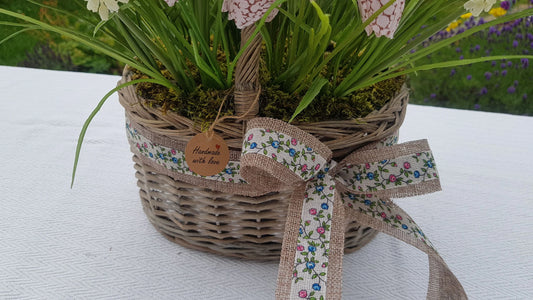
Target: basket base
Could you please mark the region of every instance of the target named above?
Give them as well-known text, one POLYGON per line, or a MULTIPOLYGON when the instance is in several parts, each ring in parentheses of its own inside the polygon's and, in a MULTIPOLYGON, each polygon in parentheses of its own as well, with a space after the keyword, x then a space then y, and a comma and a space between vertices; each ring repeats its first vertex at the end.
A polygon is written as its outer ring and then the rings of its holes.
MULTIPOLYGON (((149 220, 158 231, 169 240, 187 248, 213 253, 225 256, 256 260, 279 260, 289 197, 291 192, 277 192, 258 197, 248 197, 222 193, 209 189, 191 185, 159 173, 134 155, 135 166, 143 209, 149 220)), ((353 252, 365 246, 378 232, 368 227, 362 227, 355 221, 351 221, 346 225, 345 240, 345 253, 353 252)))

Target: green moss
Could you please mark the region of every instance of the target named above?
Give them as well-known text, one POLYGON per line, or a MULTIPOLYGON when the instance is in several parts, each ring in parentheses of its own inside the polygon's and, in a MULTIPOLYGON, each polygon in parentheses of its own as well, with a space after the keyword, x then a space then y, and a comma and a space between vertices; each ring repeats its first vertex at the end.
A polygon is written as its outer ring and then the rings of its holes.
MULTIPOLYGON (((221 116, 234 114, 233 96, 224 90, 203 89, 200 84, 193 92, 187 93, 182 91, 170 90, 160 85, 149 83, 142 83, 137 85, 137 93, 147 100, 148 105, 161 108, 165 111, 172 111, 202 124, 204 127, 213 122, 218 112, 220 106, 226 97, 222 111, 221 116)), ((381 109, 405 83, 405 77, 399 77, 384 81, 358 91, 346 97, 334 97, 327 92, 317 98, 296 118, 296 122, 313 122, 331 120, 346 120, 364 117, 373 111, 381 109)), ((286 121, 290 119, 299 103, 300 99, 281 90, 280 86, 273 84, 266 66, 262 63, 260 69, 262 91, 260 99, 260 116, 276 118, 286 121)), ((199 83, 198 72, 191 64, 190 69, 191 76, 199 83)), ((146 78, 146 76, 138 72, 134 72, 133 79, 146 78)), ((160 70, 167 78, 172 79, 166 70, 160 70)), ((342 79, 342 74, 336 77, 342 79)), ((325 91, 332 90, 325 87, 325 91)))

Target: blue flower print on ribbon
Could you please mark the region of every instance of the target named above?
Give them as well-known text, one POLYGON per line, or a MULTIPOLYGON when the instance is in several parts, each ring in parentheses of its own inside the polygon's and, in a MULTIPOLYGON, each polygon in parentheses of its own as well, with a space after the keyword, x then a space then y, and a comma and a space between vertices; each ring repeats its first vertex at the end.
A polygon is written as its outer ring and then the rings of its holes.
POLYGON ((356 179, 357 181, 361 181, 361 175, 360 174, 356 174, 356 179))
POLYGON ((315 283, 312 285, 312 289, 316 291, 320 291, 321 290, 321 286, 317 283, 315 283))
POLYGON ((348 197, 349 195, 350 200, 355 200, 356 198, 357 197, 353 194, 349 194, 348 197))
POLYGON ((374 178, 374 173, 370 172, 368 174, 367 172, 367 177, 369 180, 373 180, 374 178))
POLYGON ((388 162, 388 160, 383 160, 382 159, 381 164, 384 164, 388 162))
POLYGON ((329 209, 329 207, 327 203, 322 203, 321 206, 321 208, 325 210, 329 209))
POLYGON ((408 230, 408 226, 404 224, 402 224, 402 228, 406 230, 407 228, 408 230))
POLYGON ((433 163, 430 161, 428 161, 427 164, 428 168, 433 168, 433 163))
POLYGON ((152 159, 154 156, 150 151, 149 155, 152 159))
POLYGON ((173 163, 177 164, 178 163, 178 159, 175 157, 172 158, 173 163))
POLYGON ((280 145, 279 141, 273 141, 271 144, 272 147, 277 149, 277 147, 278 149, 280 145))
POLYGON ((289 150, 289 154, 291 157, 295 156, 296 152, 297 151, 293 148, 290 148, 289 150))
POLYGON ((299 228, 299 233, 300 235, 303 234, 303 229, 301 228, 299 228))
POLYGON ((308 249, 309 252, 315 252, 316 251, 316 247, 314 246, 309 246, 308 249))
POLYGON ((226 168, 225 171, 226 174, 231 175, 233 174, 233 170, 230 168, 226 168))
POLYGON ((315 267, 315 263, 311 261, 306 263, 306 267, 309 269, 314 269, 315 267))
POLYGON ((253 142, 252 144, 251 142, 250 149, 255 149, 257 147, 257 143, 256 142, 253 142))
POLYGON ((163 154, 161 153, 160 152, 159 157, 164 160, 165 159, 163 154))
POLYGON ((324 188, 323 186, 316 186, 315 190, 316 188, 316 191, 321 192, 325 189, 324 188))
POLYGON ((314 150, 312 148, 308 147, 307 146, 307 150, 308 152, 312 152, 314 150))
POLYGON ((364 202, 365 205, 370 206, 372 202, 370 200, 366 199, 364 202))
POLYGON ((413 174, 415 178, 419 178, 420 176, 420 172, 419 171, 415 171, 413 174))
POLYGON ((325 177, 325 174, 321 173, 317 175, 317 178, 322 179, 325 177))

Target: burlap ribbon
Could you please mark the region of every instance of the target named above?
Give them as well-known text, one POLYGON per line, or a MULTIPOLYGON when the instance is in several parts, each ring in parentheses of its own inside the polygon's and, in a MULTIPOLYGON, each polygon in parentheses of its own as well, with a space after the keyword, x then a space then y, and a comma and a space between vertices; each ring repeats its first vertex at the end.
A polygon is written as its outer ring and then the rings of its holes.
POLYGON ((433 156, 425 140, 417 141, 396 145, 397 137, 393 136, 359 149, 338 163, 331 161, 331 151, 315 137, 293 126, 279 120, 267 118, 257 118, 249 121, 243 141, 242 154, 232 152, 227 168, 218 175, 207 177, 196 175, 188 169, 183 152, 184 144, 156 134, 144 129, 132 120, 127 119, 128 138, 133 151, 137 152, 141 160, 163 173, 185 182, 211 188, 219 191, 251 196, 255 196, 286 189, 294 190, 290 201, 282 248, 276 295, 277 299, 340 299, 342 295, 342 258, 344 247, 345 220, 355 220, 363 226, 367 226, 388 234, 416 247, 428 255, 430 271, 427 299, 467 299, 464 289, 416 223, 400 208, 391 201, 390 197, 403 197, 424 194, 440 190, 439 178, 433 156))
POLYGON ((332 153, 326 146, 313 136, 293 126, 276 119, 257 118, 250 121, 245 135, 241 160, 241 174, 249 184, 265 191, 275 191, 288 188, 294 189, 290 204, 283 242, 276 295, 277 299, 340 299, 342 295, 342 258, 344 247, 344 222, 345 214, 361 223, 393 236, 427 253, 429 258, 430 271, 428 299, 465 299, 466 295, 461 285, 420 229, 408 215, 388 198, 425 194, 440 190, 440 185, 433 157, 426 140, 393 145, 398 138, 393 137, 354 152, 338 164, 330 160, 332 153))

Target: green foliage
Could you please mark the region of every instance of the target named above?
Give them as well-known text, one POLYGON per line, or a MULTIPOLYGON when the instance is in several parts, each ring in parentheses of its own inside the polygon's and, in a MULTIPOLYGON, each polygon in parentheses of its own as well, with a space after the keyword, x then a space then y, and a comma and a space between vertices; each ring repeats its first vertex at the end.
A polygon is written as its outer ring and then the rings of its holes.
MULTIPOLYGON (((533 52, 533 18, 529 17, 524 19, 490 27, 466 39, 461 40, 421 60, 420 63, 430 63, 460 59, 466 60, 475 57, 493 55, 515 55, 516 59, 495 59, 477 64, 469 64, 457 67, 431 70, 421 72, 409 79, 412 92, 412 103, 463 109, 470 109, 526 115, 533 115, 533 88, 531 84, 533 80, 533 60, 525 58, 527 54, 533 52)), ((479 20, 466 20, 462 27, 456 29, 460 32, 468 28, 475 28, 479 26, 479 20)), ((432 40, 453 37, 457 32, 449 33, 441 32, 432 40)))

